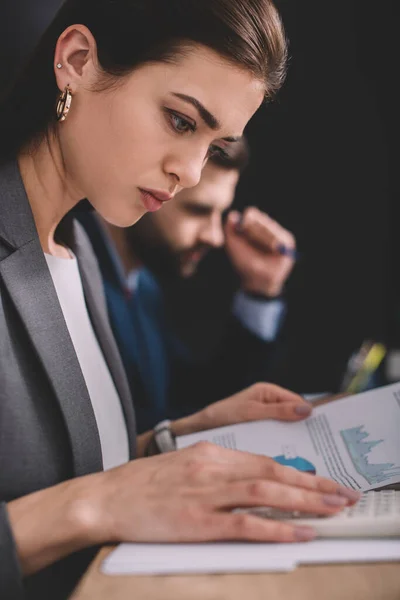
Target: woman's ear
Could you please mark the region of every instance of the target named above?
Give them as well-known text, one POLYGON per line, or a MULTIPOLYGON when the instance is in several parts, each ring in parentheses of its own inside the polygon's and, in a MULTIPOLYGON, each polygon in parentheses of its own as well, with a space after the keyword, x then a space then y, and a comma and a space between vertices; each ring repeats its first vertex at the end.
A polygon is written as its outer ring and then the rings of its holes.
POLYGON ((54 69, 58 87, 62 92, 68 84, 74 93, 82 86, 87 86, 95 80, 98 68, 97 49, 95 40, 89 29, 83 25, 74 25, 69 27, 62 33, 57 42, 54 58, 54 69))

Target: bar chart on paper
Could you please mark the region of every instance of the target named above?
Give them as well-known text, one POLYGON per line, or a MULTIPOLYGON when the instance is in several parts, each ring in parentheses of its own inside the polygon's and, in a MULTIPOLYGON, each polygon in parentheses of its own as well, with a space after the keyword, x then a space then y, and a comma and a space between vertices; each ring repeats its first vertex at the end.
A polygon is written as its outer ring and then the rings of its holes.
POLYGON ((369 463, 369 456, 374 448, 385 441, 383 439, 375 440, 368 439, 370 435, 363 424, 359 426, 339 431, 356 471, 366 479, 370 485, 377 485, 382 484, 394 477, 400 476, 400 465, 393 463, 369 463))

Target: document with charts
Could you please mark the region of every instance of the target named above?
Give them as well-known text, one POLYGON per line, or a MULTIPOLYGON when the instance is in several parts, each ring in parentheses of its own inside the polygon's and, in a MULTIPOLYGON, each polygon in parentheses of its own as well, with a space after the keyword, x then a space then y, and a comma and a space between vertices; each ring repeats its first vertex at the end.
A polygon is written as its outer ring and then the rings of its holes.
POLYGON ((261 454, 271 457, 280 463, 307 472, 327 477, 356 490, 366 491, 400 483, 400 382, 348 397, 314 408, 312 415, 304 421, 293 423, 273 421, 262 421, 237 424, 183 436, 177 437, 177 448, 183 448, 202 440, 207 441, 229 448, 261 454))

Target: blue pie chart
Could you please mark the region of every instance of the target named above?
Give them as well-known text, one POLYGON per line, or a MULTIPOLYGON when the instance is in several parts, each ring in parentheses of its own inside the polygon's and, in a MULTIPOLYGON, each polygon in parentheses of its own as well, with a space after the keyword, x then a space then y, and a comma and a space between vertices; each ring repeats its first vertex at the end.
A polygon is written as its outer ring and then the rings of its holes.
POLYGON ((273 457, 275 461, 285 466, 289 466, 297 469, 298 470, 312 474, 316 475, 316 469, 314 465, 309 461, 299 456, 292 458, 287 458, 283 455, 278 455, 280 456, 273 457))

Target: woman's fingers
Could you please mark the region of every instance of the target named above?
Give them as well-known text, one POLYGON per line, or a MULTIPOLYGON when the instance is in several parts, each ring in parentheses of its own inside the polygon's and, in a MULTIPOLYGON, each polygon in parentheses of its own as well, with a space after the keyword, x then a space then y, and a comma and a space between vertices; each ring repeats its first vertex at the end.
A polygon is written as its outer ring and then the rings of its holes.
POLYGON ((265 404, 261 403, 254 403, 243 408, 247 408, 242 422, 248 421, 261 420, 297 421, 302 420, 311 415, 312 411, 312 407, 305 402, 287 403, 265 404))
POLYGON ((336 494, 348 499, 351 505, 357 502, 360 497, 360 492, 341 485, 330 479, 311 474, 305 473, 293 468, 281 465, 274 461, 267 465, 268 475, 269 479, 308 490, 312 490, 327 494, 336 494))
POLYGON ((249 513, 215 513, 205 520, 202 530, 202 536, 205 541, 242 541, 265 542, 293 542, 308 541, 314 539, 316 535, 315 531, 310 527, 289 525, 291 524, 280 521, 261 518, 249 513))
POLYGON ((312 405, 297 394, 275 385, 259 382, 230 397, 214 403, 205 408, 199 414, 203 415, 202 422, 207 424, 211 428, 256 420, 275 419, 289 421, 304 419, 312 413, 312 405))
POLYGON ((348 499, 353 504, 359 499, 360 494, 329 479, 315 475, 305 473, 293 468, 281 465, 271 458, 261 455, 223 448, 213 444, 203 442, 187 449, 187 453, 190 457, 186 471, 186 477, 194 483, 208 483, 212 481, 230 481, 256 479, 274 481, 325 494, 335 494, 348 499))
POLYGON ((215 508, 231 509, 257 507, 267 507, 287 511, 295 511, 323 515, 335 514, 349 504, 348 499, 340 495, 307 490, 278 482, 255 479, 253 480, 231 482, 215 489, 213 493, 215 508))
POLYGON ((310 403, 305 400, 302 396, 290 390, 274 384, 262 382, 257 383, 244 390, 240 394, 246 392, 251 393, 251 397, 254 399, 267 404, 272 403, 296 403, 301 405, 305 405, 311 408, 310 403))

